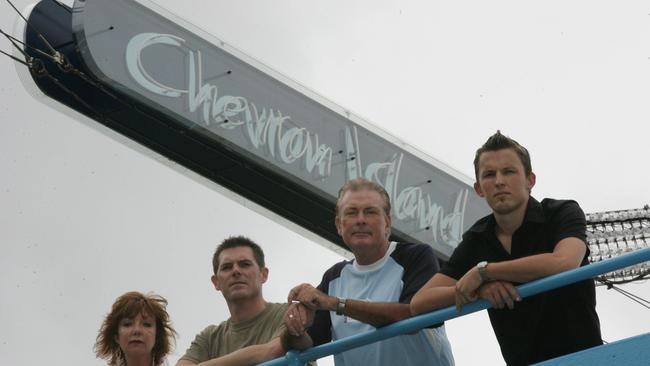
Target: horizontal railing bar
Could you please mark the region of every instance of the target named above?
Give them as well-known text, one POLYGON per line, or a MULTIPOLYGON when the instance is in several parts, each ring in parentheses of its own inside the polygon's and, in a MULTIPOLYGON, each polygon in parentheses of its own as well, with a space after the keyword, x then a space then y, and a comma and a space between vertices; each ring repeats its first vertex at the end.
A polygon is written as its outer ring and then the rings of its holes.
MULTIPOLYGON (((262 366, 289 365, 302 364, 307 361, 317 359, 396 336, 417 331, 425 327, 468 314, 490 308, 490 303, 482 298, 474 302, 464 305, 460 311, 456 311, 455 306, 448 307, 400 321, 378 329, 374 331, 356 335, 314 347, 301 352, 289 351, 286 356, 260 364, 262 366)), ((650 260, 650 248, 645 248, 640 250, 553 275, 524 284, 517 287, 520 296, 524 298, 597 276, 606 273, 650 260)))

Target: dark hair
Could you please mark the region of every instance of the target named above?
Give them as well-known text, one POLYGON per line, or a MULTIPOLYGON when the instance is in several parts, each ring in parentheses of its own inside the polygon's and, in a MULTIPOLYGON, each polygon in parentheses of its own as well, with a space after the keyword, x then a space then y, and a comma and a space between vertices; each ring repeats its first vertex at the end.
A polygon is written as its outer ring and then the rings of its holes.
POLYGON ((136 291, 123 294, 113 303, 111 311, 105 318, 100 328, 94 348, 97 357, 109 361, 109 365, 125 364, 125 356, 116 340, 120 321, 125 318, 133 318, 140 314, 146 314, 151 316, 155 319, 156 327, 155 343, 151 353, 155 365, 161 365, 166 355, 171 353, 175 339, 176 332, 173 328, 168 314, 166 310, 167 300, 158 295, 152 294, 145 295, 136 291))
POLYGON ((497 130, 497 132, 488 138, 488 139, 476 152, 474 161, 474 165, 476 181, 478 182, 479 165, 480 155, 485 152, 506 149, 513 149, 518 156, 523 165, 526 176, 530 175, 532 171, 531 159, 528 150, 513 139, 501 134, 500 130, 497 130))
POLYGON ((222 241, 220 245, 217 247, 212 259, 214 274, 217 274, 219 266, 219 256, 223 250, 242 246, 251 248, 256 262, 261 269, 265 267, 264 253, 260 246, 250 239, 244 236, 231 236, 222 241))
POLYGON ((349 191, 359 191, 365 189, 375 191, 381 196, 384 202, 384 210, 386 215, 390 216, 391 209, 391 205, 390 198, 386 190, 379 184, 362 177, 347 181, 340 189, 338 193, 338 197, 336 203, 336 217, 339 217, 340 202, 344 195, 349 191))

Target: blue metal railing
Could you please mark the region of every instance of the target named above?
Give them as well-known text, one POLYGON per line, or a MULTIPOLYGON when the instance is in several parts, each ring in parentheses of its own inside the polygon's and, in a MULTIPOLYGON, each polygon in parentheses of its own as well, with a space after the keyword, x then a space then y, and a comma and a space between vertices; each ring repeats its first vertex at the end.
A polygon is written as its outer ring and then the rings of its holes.
MULTIPOLYGON (((453 305, 449 307, 400 321, 373 331, 353 336, 311 348, 302 352, 290 351, 283 357, 260 364, 262 366, 293 366, 302 365, 308 361, 317 359, 345 351, 396 336, 417 331, 430 325, 439 323, 468 314, 490 308, 489 301, 481 299, 465 305, 458 312, 453 305)), ((519 294, 523 298, 597 276, 606 273, 644 262, 650 261, 650 247, 637 251, 550 276, 521 285, 517 287, 519 294)))

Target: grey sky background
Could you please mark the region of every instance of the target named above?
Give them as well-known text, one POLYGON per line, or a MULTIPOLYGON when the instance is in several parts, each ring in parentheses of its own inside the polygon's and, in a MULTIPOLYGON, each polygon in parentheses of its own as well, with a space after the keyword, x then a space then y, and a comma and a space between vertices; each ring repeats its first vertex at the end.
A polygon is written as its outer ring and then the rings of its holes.
MULTIPOLYGON (((606 1, 546 2, 493 1, 489 2, 353 1, 161 1, 157 3, 219 38, 466 175, 473 176, 472 161, 475 149, 498 128, 530 149, 537 178, 534 197, 575 198, 586 212, 637 208, 650 203, 648 155, 650 80, 650 8, 646 1, 610 2, 606 1)), ((17 366, 41 364, 102 365, 91 350, 101 321, 115 298, 128 290, 155 291, 169 299, 169 311, 180 335, 170 363, 175 363, 199 329, 228 318, 226 304, 209 282, 213 247, 226 236, 244 234, 261 243, 266 252, 271 274, 264 290, 268 301, 284 301, 289 289, 300 282, 318 283, 323 271, 342 257, 314 241, 309 234, 279 225, 273 215, 83 117, 28 91, 11 60, 0 56, 0 284, 0 364, 17 366)), ((450 321, 446 325, 458 365, 503 363, 485 312, 450 321)), ((598 288, 598 307, 604 339, 610 341, 650 331, 649 311, 613 292, 598 288)), ((0 28, 11 32, 17 18, 7 4, 0 3, 0 28)), ((629 291, 650 299, 648 282, 624 286, 629 291)), ((14 1, 20 10, 32 2, 14 1)), ((2 39, 0 49, 9 51, 9 43, 2 39)))

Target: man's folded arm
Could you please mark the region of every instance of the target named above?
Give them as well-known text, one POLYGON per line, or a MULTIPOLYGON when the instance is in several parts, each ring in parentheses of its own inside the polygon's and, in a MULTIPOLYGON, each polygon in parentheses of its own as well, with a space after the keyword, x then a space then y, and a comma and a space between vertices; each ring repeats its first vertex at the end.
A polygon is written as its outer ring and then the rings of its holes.
MULTIPOLYGON (((586 253, 586 244, 581 239, 574 237, 570 237, 560 240, 556 245, 553 252, 534 255, 509 261, 489 263, 486 269, 487 274, 491 279, 519 283, 523 283, 579 267, 586 253)), ((478 270, 474 268, 471 270, 478 270)))
POLYGON ((345 310, 343 314, 350 317, 378 328, 407 318, 411 316, 409 304, 382 302, 372 302, 350 299, 345 300, 345 310))
POLYGON ((226 355, 199 363, 198 364, 188 359, 182 359, 177 362, 176 366, 189 366, 193 365, 202 366, 242 366, 253 365, 267 361, 284 355, 285 352, 282 345, 282 341, 281 337, 277 337, 265 344, 253 345, 245 347, 226 355))
POLYGON ((339 311, 340 315, 344 315, 355 319, 375 327, 381 327, 409 317, 411 316, 409 305, 397 302, 373 302, 351 299, 340 299, 334 296, 331 296, 316 288, 308 284, 302 284, 292 289, 288 297, 288 301, 299 301, 305 306, 312 310, 317 310, 335 312, 339 311))
POLYGON ((410 311, 412 315, 417 315, 453 305, 455 302, 455 288, 456 280, 453 278, 438 272, 413 296, 410 305, 410 311))
POLYGON ((284 346, 287 350, 291 349, 301 351, 310 348, 314 345, 313 340, 307 332, 303 332, 302 334, 297 336, 289 334, 289 332, 285 332, 281 337, 282 338, 282 342, 284 346))

